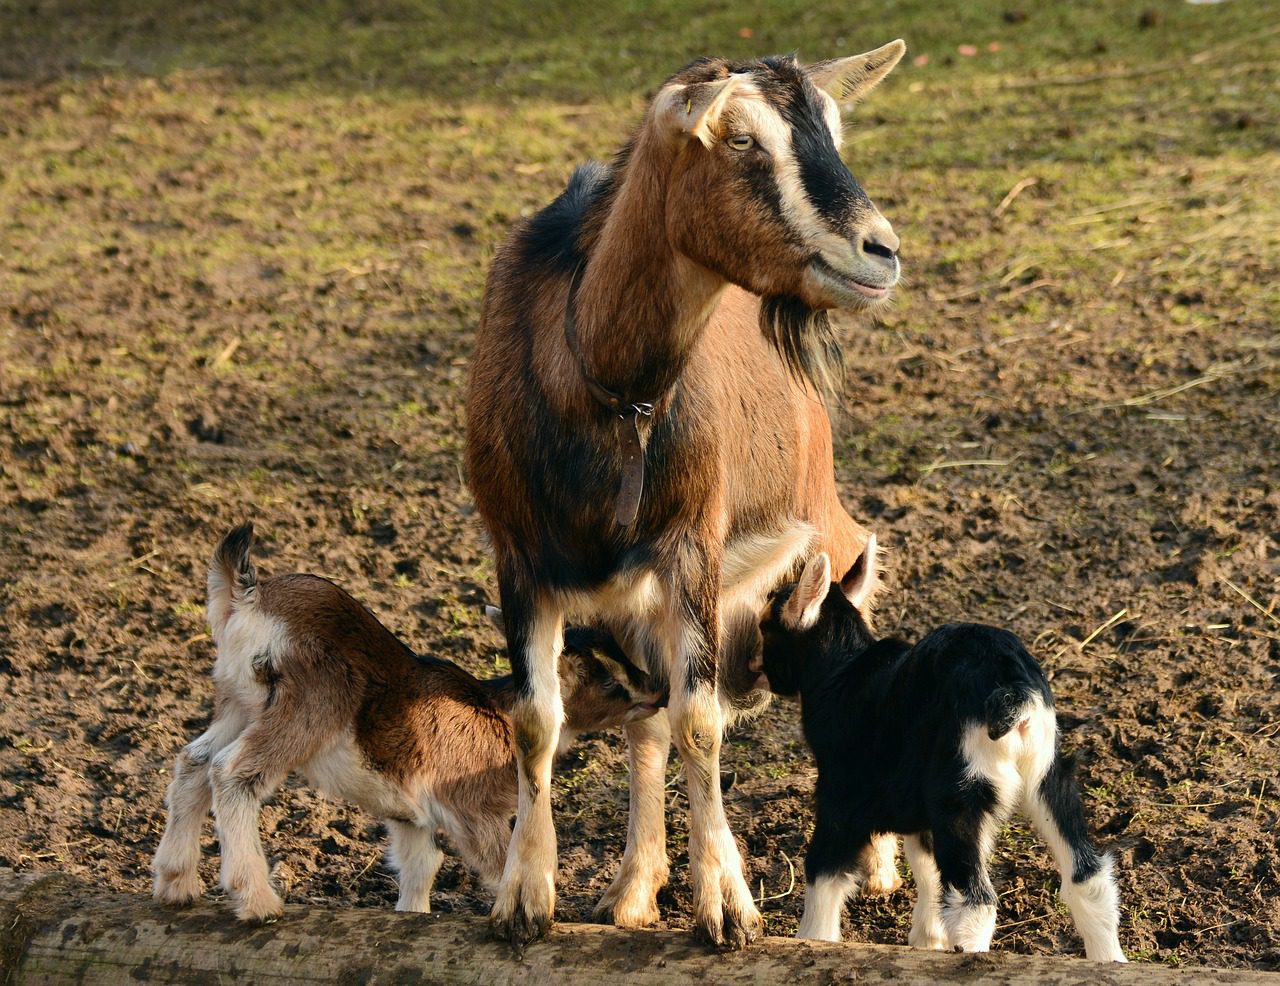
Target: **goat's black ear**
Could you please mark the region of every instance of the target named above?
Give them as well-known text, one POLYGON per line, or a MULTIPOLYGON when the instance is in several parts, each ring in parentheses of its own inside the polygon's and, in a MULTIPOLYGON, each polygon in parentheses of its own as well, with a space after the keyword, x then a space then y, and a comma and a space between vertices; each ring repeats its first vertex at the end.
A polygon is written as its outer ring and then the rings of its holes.
POLYGON ((807 562, 803 572, 792 593, 784 603, 781 614, 781 622, 788 630, 797 631, 807 630, 816 622, 823 602, 830 588, 831 577, 829 556, 823 551, 807 562))
POLYGON ((877 542, 874 533, 869 536, 867 544, 857 559, 840 581, 841 590, 853 606, 860 608, 867 598, 875 585, 878 576, 877 553, 877 542))

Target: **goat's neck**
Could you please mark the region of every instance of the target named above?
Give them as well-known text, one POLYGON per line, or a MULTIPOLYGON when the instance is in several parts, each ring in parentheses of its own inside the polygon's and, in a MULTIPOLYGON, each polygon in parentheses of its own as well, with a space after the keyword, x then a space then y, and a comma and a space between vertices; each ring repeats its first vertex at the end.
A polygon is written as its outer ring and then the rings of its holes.
POLYGON ((666 205, 668 180, 681 145, 651 131, 641 132, 617 179, 618 184, 597 236, 591 246, 574 308, 586 371, 607 387, 632 401, 654 401, 671 389, 703 331, 727 281, 675 251, 667 233, 666 205))

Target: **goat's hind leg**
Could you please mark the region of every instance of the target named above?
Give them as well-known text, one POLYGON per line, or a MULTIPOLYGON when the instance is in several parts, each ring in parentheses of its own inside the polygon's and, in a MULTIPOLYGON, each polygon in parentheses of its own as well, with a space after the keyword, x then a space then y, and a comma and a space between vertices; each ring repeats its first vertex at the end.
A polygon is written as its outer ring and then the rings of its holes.
POLYGON ((167 815, 164 832, 153 860, 153 895, 156 900, 173 905, 185 905, 197 899, 203 888, 198 869, 200 858, 200 835, 212 804, 209 764, 211 758, 233 741, 243 727, 243 718, 229 712, 213 721, 205 733, 187 745, 176 759, 172 780, 166 792, 167 815))
POLYGON ((243 921, 266 922, 277 919, 283 912, 282 900, 271 886, 259 831, 259 813, 263 800, 277 789, 292 769, 311 760, 333 737, 332 707, 340 707, 343 696, 335 695, 329 681, 303 681, 279 685, 260 717, 214 758, 210 767, 214 811, 220 843, 222 887, 234 899, 236 916, 243 921))
POLYGON ((1084 941, 1086 955, 1090 960, 1126 962, 1118 937, 1119 903, 1111 856, 1099 853, 1090 841, 1080 793, 1069 762, 1058 752, 1043 779, 1028 788, 1025 809, 1032 823, 1048 844, 1062 876, 1061 894, 1084 941))
POLYGON ((949 945, 964 952, 984 952, 989 950, 995 927, 997 898, 987 867, 998 825, 994 788, 981 780, 968 788, 964 806, 941 820, 933 828, 934 853, 941 882, 941 917, 949 945))
POLYGON ((662 711, 652 717, 627 724, 626 732, 630 765, 630 787, 627 841, 620 870, 594 911, 595 919, 626 928, 639 928, 654 924, 659 918, 656 897, 658 890, 667 883, 669 871, 665 842, 665 776, 671 741, 671 732, 666 712, 662 711))

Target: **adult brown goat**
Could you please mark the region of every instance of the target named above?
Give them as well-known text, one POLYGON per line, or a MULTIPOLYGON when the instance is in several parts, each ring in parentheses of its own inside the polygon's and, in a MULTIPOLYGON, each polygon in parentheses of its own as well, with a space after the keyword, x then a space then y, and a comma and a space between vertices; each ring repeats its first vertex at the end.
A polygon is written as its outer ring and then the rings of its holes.
POLYGON ((662 791, 671 736, 686 765, 690 811, 689 850, 696 933, 710 943, 740 948, 758 935, 761 925, 723 809, 718 760, 725 712, 716 682, 722 643, 745 620, 753 622, 766 593, 818 547, 840 568, 855 561, 868 535, 841 507, 834 488, 831 435, 825 402, 841 356, 825 312, 882 302, 898 279, 897 238, 840 159, 840 100, 858 100, 888 74, 906 49, 897 41, 868 53, 803 67, 789 56, 741 63, 701 58, 667 80, 613 165, 585 164, 556 201, 515 230, 493 261, 486 289, 468 400, 467 466, 476 503, 491 536, 512 664, 520 694, 513 711, 520 756, 518 818, 491 919, 496 933, 519 945, 543 934, 554 916, 556 851, 548 782, 563 712, 555 667, 566 613, 607 623, 636 661, 670 682, 670 715, 629 726, 632 813, 622 869, 600 906, 620 925, 640 925, 657 919, 656 894, 667 878, 662 791))

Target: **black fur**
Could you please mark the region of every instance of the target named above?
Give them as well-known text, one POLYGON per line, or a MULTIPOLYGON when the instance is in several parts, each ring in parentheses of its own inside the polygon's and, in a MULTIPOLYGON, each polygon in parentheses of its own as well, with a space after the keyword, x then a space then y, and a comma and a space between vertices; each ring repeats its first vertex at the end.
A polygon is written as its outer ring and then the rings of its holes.
POLYGON ((232 588, 237 594, 242 595, 257 585, 257 573, 250 556, 255 541, 253 523, 245 523, 234 528, 226 534, 214 551, 214 562, 222 567, 233 579, 232 588))
POLYGON ((563 192, 547 206, 534 215, 517 233, 526 264, 559 272, 572 272, 582 260, 583 255, 578 235, 584 216, 593 205, 609 194, 613 183, 613 170, 601 162, 589 161, 576 168, 563 192))
MULTIPOLYGON (((831 584, 815 625, 800 633, 783 626, 782 611, 796 586, 786 585, 775 594, 761 625, 764 669, 773 692, 801 696, 803 729, 818 766, 815 832, 806 862, 807 880, 852 873, 857 885, 867 878, 870 840, 878 833, 920 834, 931 846, 945 887, 956 889, 969 904, 995 904, 979 836, 996 809, 995 793, 988 781, 968 777, 961 747, 966 730, 978 724, 995 740, 1014 728, 1035 695, 1051 710, 1054 701, 1043 671, 1014 634, 978 624, 947 624, 912 646, 895 639, 876 640, 837 583, 831 584)), ((1089 841, 1080 795, 1067 759, 1056 749, 1053 765, 1039 787, 1053 820, 1073 850, 1076 882, 1096 874, 1102 860, 1089 841)))
POLYGON ((825 400, 838 389, 843 377, 843 357, 841 348, 827 312, 810 309, 799 298, 780 296, 762 299, 760 310, 760 329, 782 357, 792 375, 808 381, 825 400))

